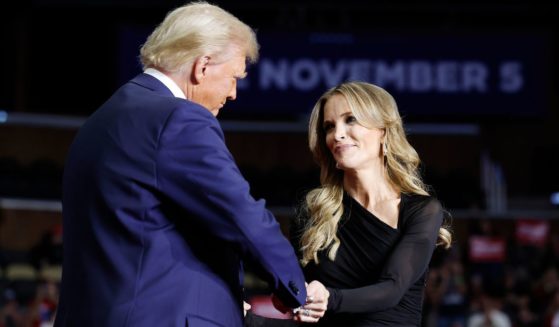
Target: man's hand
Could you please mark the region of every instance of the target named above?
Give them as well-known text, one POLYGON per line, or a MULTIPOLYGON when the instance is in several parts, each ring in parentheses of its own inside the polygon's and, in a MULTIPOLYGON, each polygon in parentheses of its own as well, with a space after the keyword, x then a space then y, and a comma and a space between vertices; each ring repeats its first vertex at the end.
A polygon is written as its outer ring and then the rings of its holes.
POLYGON ((251 309, 251 305, 248 303, 244 301, 243 302, 244 315, 246 318, 247 311, 251 309))

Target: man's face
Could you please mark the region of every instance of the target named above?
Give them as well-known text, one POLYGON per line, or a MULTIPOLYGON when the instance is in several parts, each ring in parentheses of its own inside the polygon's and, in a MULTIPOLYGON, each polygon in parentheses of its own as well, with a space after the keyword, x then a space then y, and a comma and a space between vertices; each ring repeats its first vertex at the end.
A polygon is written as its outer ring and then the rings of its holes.
POLYGON ((225 104, 227 100, 235 100, 237 89, 237 80, 246 77, 246 58, 243 52, 233 48, 231 55, 227 56, 225 60, 213 63, 211 57, 203 72, 204 76, 194 90, 191 100, 207 108, 214 116, 218 115, 219 111, 225 104))

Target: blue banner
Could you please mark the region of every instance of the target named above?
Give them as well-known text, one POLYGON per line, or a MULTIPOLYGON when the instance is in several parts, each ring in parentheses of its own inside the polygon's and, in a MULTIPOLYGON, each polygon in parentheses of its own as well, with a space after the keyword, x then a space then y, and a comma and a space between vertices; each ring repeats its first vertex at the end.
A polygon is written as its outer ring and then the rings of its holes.
MULTIPOLYGON (((408 33, 391 35, 379 34, 259 33, 258 39, 261 46, 260 59, 257 64, 248 67, 248 77, 239 84, 237 100, 227 104, 223 112, 230 116, 247 117, 254 114, 260 117, 296 116, 307 114, 321 94, 330 87, 349 80, 365 81, 376 84, 388 90, 395 98, 402 114, 414 116, 465 117, 492 116, 535 117, 546 114, 551 82, 548 72, 550 40, 544 35, 522 34, 429 35, 408 33)), ((132 39, 139 40, 141 33, 128 32, 124 34, 132 39)))

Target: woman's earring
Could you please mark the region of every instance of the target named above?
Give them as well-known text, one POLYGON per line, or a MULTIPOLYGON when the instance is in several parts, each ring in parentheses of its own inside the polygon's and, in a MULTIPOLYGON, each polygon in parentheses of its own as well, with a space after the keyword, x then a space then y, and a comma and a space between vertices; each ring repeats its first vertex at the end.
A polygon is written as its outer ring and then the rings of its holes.
POLYGON ((387 146, 386 142, 387 141, 383 142, 383 154, 385 158, 387 155, 387 146))
POLYGON ((337 162, 336 161, 335 167, 338 169, 340 169, 339 163, 337 162))

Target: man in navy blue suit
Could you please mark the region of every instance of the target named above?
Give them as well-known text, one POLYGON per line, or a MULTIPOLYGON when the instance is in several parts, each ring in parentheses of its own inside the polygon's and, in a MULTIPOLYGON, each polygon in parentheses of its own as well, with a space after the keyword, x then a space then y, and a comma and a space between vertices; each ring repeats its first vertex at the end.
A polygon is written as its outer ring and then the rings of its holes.
POLYGON ((145 71, 124 85, 88 119, 79 131, 69 151, 65 167, 63 185, 64 255, 60 303, 55 326, 150 326, 241 326, 243 319, 242 301, 243 258, 251 259, 269 282, 276 296, 287 307, 298 307, 307 300, 304 279, 293 250, 283 235, 275 218, 264 206, 264 202, 254 200, 249 193, 249 186, 242 176, 225 144, 223 133, 215 117, 226 101, 235 100, 237 80, 245 76, 245 62, 257 60, 258 46, 253 30, 222 8, 205 3, 192 3, 171 11, 149 37, 140 52, 145 71))

